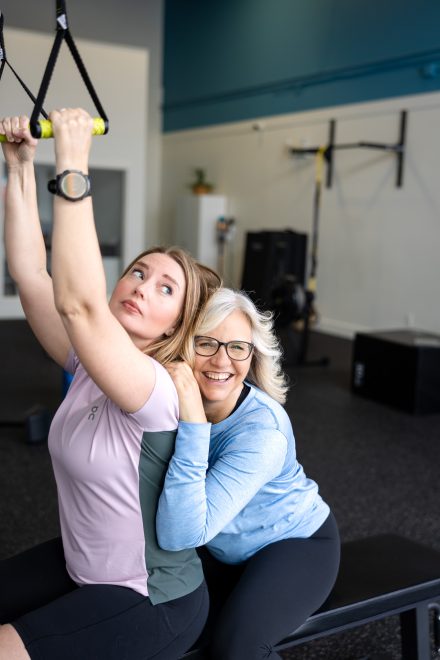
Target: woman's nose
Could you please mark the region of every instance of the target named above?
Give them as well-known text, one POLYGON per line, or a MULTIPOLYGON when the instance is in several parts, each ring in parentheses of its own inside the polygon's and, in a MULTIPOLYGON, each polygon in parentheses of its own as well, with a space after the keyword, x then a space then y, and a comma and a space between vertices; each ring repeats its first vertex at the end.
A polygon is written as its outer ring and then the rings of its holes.
POLYGON ((221 345, 218 350, 215 354, 211 359, 212 360, 217 364, 221 364, 230 363, 230 359, 227 353, 225 345, 221 345))
POLYGON ((145 289, 144 282, 139 282, 136 286, 134 290, 135 290, 135 292, 139 297, 144 298, 145 293, 145 289))

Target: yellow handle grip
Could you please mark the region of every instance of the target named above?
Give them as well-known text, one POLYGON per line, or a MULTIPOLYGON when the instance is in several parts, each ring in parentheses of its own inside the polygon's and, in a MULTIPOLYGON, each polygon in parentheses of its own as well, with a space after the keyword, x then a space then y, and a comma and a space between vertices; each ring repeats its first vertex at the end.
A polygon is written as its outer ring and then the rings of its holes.
MULTIPOLYGON (((52 138, 53 136, 52 124, 50 120, 43 119, 38 121, 41 132, 39 139, 45 139, 52 138)), ((94 117, 93 120, 93 126, 92 135, 103 135, 107 133, 108 127, 106 124, 105 120, 100 117, 94 117)), ((0 133, 0 142, 6 142, 6 136, 0 133)))

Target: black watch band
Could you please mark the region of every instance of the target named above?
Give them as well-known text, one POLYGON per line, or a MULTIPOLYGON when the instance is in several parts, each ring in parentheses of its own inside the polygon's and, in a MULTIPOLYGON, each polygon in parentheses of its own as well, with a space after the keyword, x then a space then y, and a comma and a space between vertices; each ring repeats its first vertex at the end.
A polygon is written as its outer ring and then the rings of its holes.
POLYGON ((51 193, 62 197, 67 200, 72 202, 79 201, 90 195, 91 195, 91 185, 89 176, 78 170, 66 170, 56 176, 56 178, 49 181, 48 184, 48 189, 51 193))

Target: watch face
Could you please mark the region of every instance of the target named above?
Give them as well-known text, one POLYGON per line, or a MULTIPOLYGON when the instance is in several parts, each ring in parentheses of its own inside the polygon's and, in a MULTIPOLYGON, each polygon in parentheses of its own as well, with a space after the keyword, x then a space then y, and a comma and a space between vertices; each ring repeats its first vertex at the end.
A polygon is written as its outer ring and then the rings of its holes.
POLYGON ((71 199, 80 199, 87 194, 89 186, 88 179, 83 174, 75 172, 69 172, 60 179, 59 187, 62 194, 71 199))

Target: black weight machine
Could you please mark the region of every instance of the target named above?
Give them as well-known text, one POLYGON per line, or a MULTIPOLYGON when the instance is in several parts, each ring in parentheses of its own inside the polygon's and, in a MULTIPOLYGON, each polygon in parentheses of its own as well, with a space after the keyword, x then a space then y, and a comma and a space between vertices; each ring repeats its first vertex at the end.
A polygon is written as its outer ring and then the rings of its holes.
POLYGON ((317 315, 315 307, 318 260, 318 247, 321 198, 323 179, 323 170, 326 165, 326 187, 331 188, 333 178, 334 158, 336 150, 363 149, 370 149, 379 150, 395 154, 396 158, 396 187, 403 187, 403 171, 407 122, 407 112, 403 110, 400 114, 399 137, 396 143, 384 143, 368 141, 361 141, 349 143, 335 143, 336 125, 336 120, 330 120, 328 142, 327 146, 301 147, 292 147, 288 149, 293 156, 308 154, 315 155, 315 179, 313 205, 312 237, 310 255, 310 271, 307 284, 302 293, 300 284, 287 273, 272 293, 271 307, 275 313, 275 324, 286 343, 292 340, 293 334, 292 323, 300 328, 300 339, 297 354, 296 364, 300 366, 326 366, 330 360, 326 357, 311 361, 306 359, 309 345, 310 324, 317 315))

